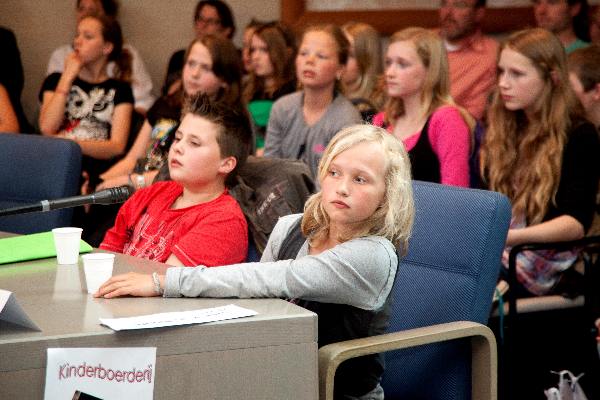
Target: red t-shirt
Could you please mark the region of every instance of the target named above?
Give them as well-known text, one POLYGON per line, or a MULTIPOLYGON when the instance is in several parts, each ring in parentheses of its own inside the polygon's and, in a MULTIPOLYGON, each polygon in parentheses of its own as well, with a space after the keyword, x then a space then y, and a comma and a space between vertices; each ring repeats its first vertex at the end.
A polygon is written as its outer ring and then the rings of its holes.
POLYGON ((114 227, 109 230, 100 246, 101 249, 122 253, 160 262, 165 262, 172 253, 186 266, 204 265, 209 266, 217 266, 243 262, 247 256, 248 241, 247 224, 244 216, 236 200, 225 191, 222 195, 212 201, 181 209, 169 209, 175 200, 183 193, 182 185, 172 181, 156 183, 135 193, 119 210, 114 227))

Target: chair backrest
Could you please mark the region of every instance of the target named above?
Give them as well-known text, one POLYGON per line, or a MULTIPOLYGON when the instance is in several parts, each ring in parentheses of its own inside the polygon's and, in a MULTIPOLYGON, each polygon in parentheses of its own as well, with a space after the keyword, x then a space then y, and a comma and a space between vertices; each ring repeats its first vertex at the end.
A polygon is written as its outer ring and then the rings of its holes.
MULTIPOLYGON (((504 246, 511 215, 510 203, 506 197, 498 193, 472 189, 465 189, 422 182, 414 182, 416 213, 413 236, 410 241, 408 253, 400 265, 393 293, 394 306, 389 331, 392 332, 454 321, 466 320, 486 324, 490 312, 492 297, 499 271, 501 253, 504 246)), ((445 343, 386 353, 386 368, 382 383, 387 399, 468 399, 471 395, 471 353, 468 341, 454 341, 445 343)))
MULTIPOLYGON (((0 158, 0 209, 5 209, 22 205, 33 204, 42 200, 60 198, 77 195, 79 191, 81 170, 81 149, 76 143, 70 140, 32 135, 6 134, 0 134, 0 148, 4 154, 0 158)), ((0 218, 0 231, 4 231, 25 234, 47 231, 55 227, 70 225, 73 212, 72 208, 48 212, 6 216, 0 218)))

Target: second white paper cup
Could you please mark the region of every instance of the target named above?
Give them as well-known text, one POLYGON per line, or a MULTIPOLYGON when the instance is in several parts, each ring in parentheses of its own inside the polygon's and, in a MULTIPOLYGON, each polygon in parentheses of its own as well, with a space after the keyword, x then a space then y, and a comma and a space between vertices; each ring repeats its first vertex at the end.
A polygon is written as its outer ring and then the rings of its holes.
POLYGON ((78 264, 78 259, 82 229, 83 228, 71 227, 64 227, 62 228, 58 228, 52 229, 58 264, 78 264))
POLYGON ((95 293, 103 283, 107 281, 112 275, 115 255, 108 253, 91 253, 82 255, 87 289, 88 293, 91 294, 95 293))

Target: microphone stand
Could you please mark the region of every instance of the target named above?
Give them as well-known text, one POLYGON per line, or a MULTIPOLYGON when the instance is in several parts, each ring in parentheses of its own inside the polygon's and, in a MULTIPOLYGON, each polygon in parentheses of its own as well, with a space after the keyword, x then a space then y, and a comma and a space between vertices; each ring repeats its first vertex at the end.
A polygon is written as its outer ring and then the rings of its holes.
POLYGON ((14 215, 36 212, 43 212, 75 207, 90 204, 115 204, 124 202, 130 194, 128 186, 107 189, 87 195, 77 196, 54 200, 43 200, 35 204, 12 207, 4 210, 0 210, 0 217, 14 215))

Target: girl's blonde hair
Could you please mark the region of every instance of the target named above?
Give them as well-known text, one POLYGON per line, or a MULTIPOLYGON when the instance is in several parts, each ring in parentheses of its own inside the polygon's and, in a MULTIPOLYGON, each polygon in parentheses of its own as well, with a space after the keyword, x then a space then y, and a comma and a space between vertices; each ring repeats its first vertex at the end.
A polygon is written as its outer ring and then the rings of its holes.
MULTIPOLYGON (((438 34, 430 30, 418 27, 410 27, 392 34, 389 44, 402 41, 409 41, 414 45, 416 52, 427 71, 425 81, 421 93, 421 102, 424 115, 428 117, 438 108, 445 105, 450 105, 457 108, 472 133, 475 126, 475 120, 466 110, 456 104, 450 94, 450 85, 449 70, 446 51, 443 43, 438 34)), ((405 113, 404 106, 402 99, 389 97, 384 108, 386 125, 393 125, 394 121, 405 113)))
POLYGON ((369 100, 373 102, 379 76, 382 72, 382 56, 380 38, 379 33, 371 26, 367 24, 358 22, 348 22, 342 26, 343 32, 348 36, 352 37, 354 42, 354 57, 356 58, 359 74, 357 89, 351 93, 348 87, 344 87, 345 95, 349 98, 361 98, 369 100))
MULTIPOLYGON (((370 125, 353 125, 339 131, 328 145, 319 164, 319 181, 323 180, 327 174, 330 165, 336 156, 358 144, 371 142, 379 144, 383 150, 386 164, 385 182, 386 186, 383 203, 370 218, 366 220, 362 230, 353 233, 352 237, 342 237, 337 239, 343 242, 354 238, 372 235, 383 236, 406 252, 414 218, 414 207, 409 158, 401 142, 382 128, 370 125)), ((322 193, 318 192, 308 199, 305 208, 302 224, 302 232, 312 242, 320 242, 327 239, 329 232, 330 220, 322 204, 322 193)))
POLYGON ((560 41, 551 33, 543 29, 536 28, 520 31, 512 34, 499 50, 510 49, 528 58, 539 73, 544 86, 532 112, 527 115, 523 110, 512 111, 505 108, 498 89, 494 92, 491 106, 488 112, 488 126, 481 152, 481 172, 490 189, 504 194, 512 200, 513 214, 524 216, 529 225, 541 222, 548 209, 550 204, 554 202, 560 179, 563 149, 574 117, 580 113, 569 83, 566 65, 566 54, 560 41))

